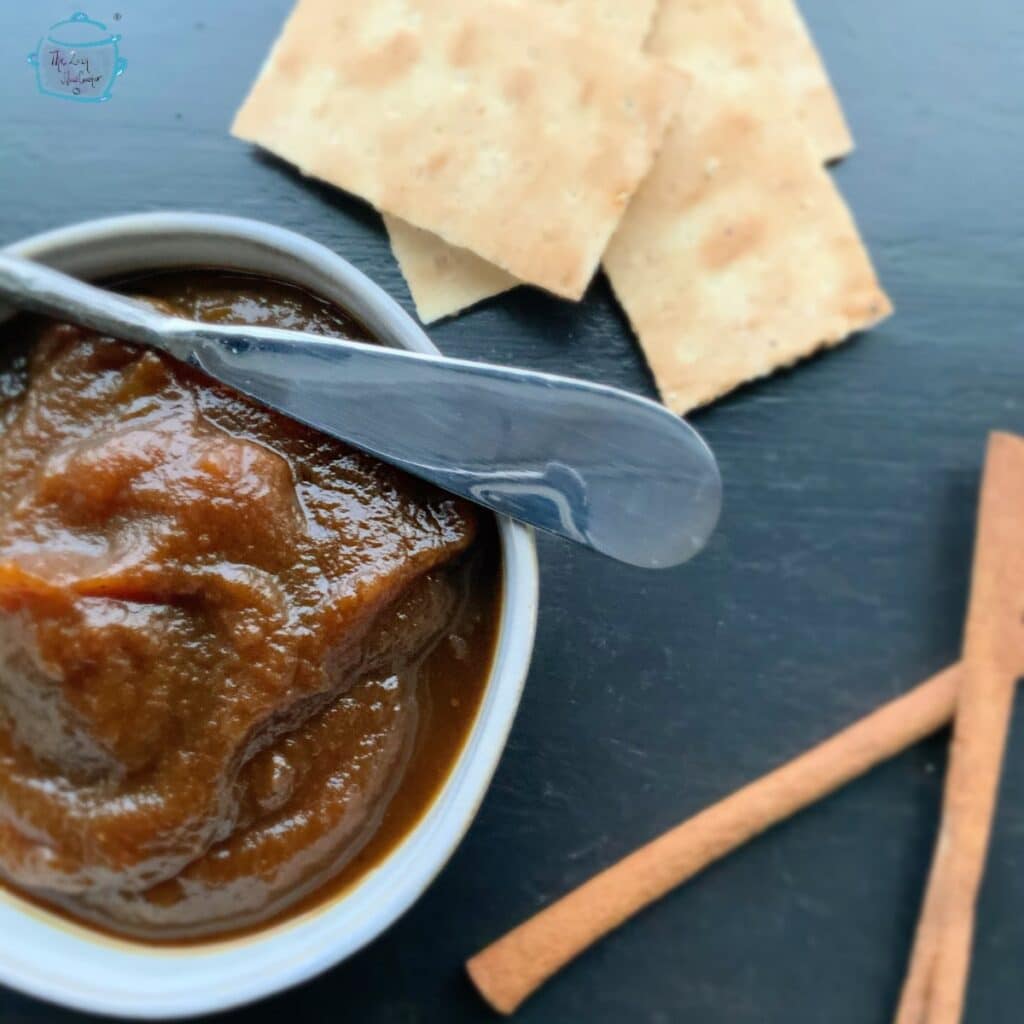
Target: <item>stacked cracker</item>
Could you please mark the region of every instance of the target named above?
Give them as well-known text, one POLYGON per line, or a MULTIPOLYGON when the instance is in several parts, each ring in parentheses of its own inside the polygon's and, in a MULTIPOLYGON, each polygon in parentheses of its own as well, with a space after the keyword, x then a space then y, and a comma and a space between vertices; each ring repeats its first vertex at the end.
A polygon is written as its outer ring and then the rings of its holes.
POLYGON ((471 0, 300 0, 233 124, 233 133, 267 148, 312 175, 357 194, 381 210, 421 319, 434 321, 523 282, 578 301, 601 262, 639 338, 667 406, 683 413, 879 321, 891 312, 852 219, 822 163, 848 153, 852 142, 822 64, 791 0, 471 0))

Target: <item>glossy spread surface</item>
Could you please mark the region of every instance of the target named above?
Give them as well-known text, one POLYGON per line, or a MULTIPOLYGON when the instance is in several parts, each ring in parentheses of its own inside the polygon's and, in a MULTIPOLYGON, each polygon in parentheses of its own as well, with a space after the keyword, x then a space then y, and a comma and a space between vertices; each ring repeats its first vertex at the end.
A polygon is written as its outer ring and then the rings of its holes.
MULTIPOLYGON (((19 352, 0 382, 0 873, 39 896, 116 930, 154 939, 189 938, 252 926, 288 911, 333 878, 348 881, 387 851, 423 811, 459 751, 489 671, 498 611, 498 568, 493 523, 469 506, 199 377, 165 357, 69 326, 6 324, 4 348, 19 352)), ((259 279, 197 271, 145 278, 124 286, 202 320, 268 324, 365 339, 365 330, 342 312, 294 288, 259 279)))

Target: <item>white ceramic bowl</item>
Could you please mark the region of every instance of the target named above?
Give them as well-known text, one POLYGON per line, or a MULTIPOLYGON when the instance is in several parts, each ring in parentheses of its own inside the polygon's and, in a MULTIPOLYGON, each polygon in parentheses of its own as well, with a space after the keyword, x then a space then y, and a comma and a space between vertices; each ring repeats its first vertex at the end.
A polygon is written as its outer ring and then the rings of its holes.
MULTIPOLYGON (((303 981, 336 964, 375 938, 413 904, 445 864, 473 819, 499 759, 519 701, 533 646, 539 576, 532 531, 505 519, 499 523, 504 569, 503 608, 495 662, 476 721, 450 776, 419 824, 380 865, 345 893, 303 915, 239 940, 210 945, 163 948, 110 939, 43 911, 8 893, 0 893, 0 982, 47 1000, 88 1011, 128 1017, 166 1018, 200 1014, 242 1004, 303 981)), ((9 246, 8 250, 87 278, 151 269, 187 266, 225 267, 271 275, 297 283, 351 311, 383 342, 419 351, 437 351, 420 328, 390 297, 346 261, 324 247, 292 232, 254 221, 203 214, 140 214, 97 220, 38 235, 9 246)))

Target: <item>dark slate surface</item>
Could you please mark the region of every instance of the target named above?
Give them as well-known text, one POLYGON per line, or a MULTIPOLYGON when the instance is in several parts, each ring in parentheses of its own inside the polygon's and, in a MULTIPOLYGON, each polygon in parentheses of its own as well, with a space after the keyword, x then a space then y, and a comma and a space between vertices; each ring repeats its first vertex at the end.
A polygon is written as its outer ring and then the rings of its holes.
MULTIPOLYGON (((383 1022, 483 1021, 491 1017, 464 980, 459 964, 481 945, 639 843, 810 745, 952 660, 959 646, 978 475, 987 430, 1023 429, 1024 208, 1024 17, 1016 0, 862 0, 846 3, 805 0, 808 15, 842 94, 860 149, 837 173, 899 311, 883 328, 794 372, 749 388, 695 418, 720 457, 727 489, 726 513, 712 547, 687 569, 646 575, 542 539, 543 603, 533 671, 509 746, 479 818, 451 863, 420 903, 378 942, 326 976, 230 1019, 383 1022)), ((885 1024, 896 1000, 934 833, 945 745, 943 738, 919 747, 734 855, 621 930, 563 974, 521 1012, 522 1021, 885 1024)), ((201 209, 262 218, 301 231, 339 251, 410 305, 375 212, 228 138, 226 127, 289 4, 152 0, 89 8, 91 16, 118 22, 129 67, 109 104, 92 108, 38 96, 25 57, 46 25, 73 10, 68 3, 3 1, 0 23, 0 243, 78 219, 136 210, 201 209)), ((651 394, 651 381, 603 281, 576 307, 521 291, 432 331, 444 351, 591 377, 651 394)), ((1014 739, 983 901, 968 1014, 971 1024, 1017 1024, 1024 1001, 1024 744, 1014 739)), ((3 1021, 71 1021, 73 1016, 7 991, 0 996, 3 1021)))

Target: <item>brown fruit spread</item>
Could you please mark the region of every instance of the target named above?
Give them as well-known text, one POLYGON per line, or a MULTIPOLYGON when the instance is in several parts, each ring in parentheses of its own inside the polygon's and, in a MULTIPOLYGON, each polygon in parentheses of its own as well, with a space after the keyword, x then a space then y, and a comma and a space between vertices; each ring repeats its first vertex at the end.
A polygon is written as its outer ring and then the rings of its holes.
MULTIPOLYGON (((20 319, 3 328, 4 352, 21 352, 0 376, 0 874, 39 899, 118 932, 155 940, 192 938, 252 927, 303 904, 330 879, 345 885, 388 852, 423 812, 456 757, 475 713, 490 666, 498 612, 498 557, 493 522, 466 504, 219 386, 161 355, 76 328, 20 319)), ((290 285, 212 270, 153 275, 122 285, 200 320, 276 325, 366 340, 366 330, 343 312, 290 285)))

